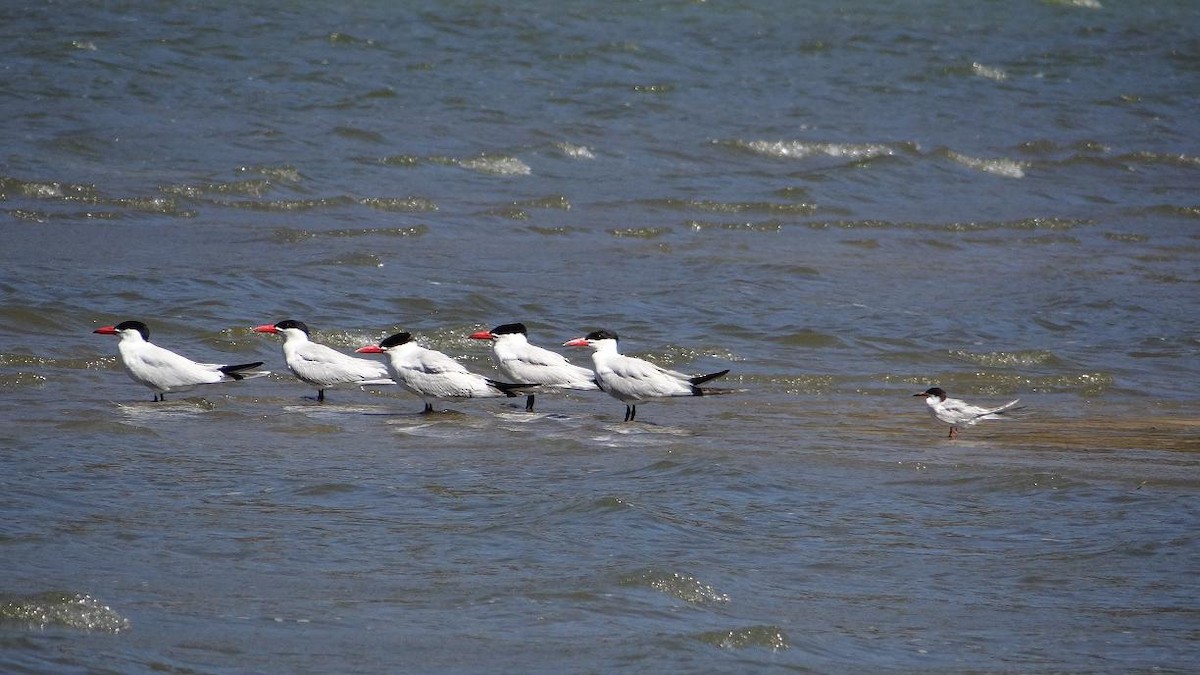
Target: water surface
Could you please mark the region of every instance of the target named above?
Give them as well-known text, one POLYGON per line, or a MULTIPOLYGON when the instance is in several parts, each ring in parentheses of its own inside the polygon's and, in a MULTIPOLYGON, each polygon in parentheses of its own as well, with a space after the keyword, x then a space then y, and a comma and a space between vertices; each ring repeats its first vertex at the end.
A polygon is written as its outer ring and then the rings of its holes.
POLYGON ((1197 9, 1187 2, 873 3, 555 3, 508 3, 135 3, 7 8, 3 15, 0 294, 0 668, 8 672, 550 672, 577 671, 1188 672, 1196 664, 1200 418, 1200 243, 1197 9), (288 317, 309 323, 316 339, 348 352, 401 329, 489 374, 487 347, 467 338, 475 329, 523 320, 533 341, 551 347, 600 327, 620 332, 623 351, 694 374, 728 368, 736 396, 645 403, 636 424, 621 424, 622 404, 603 395, 541 396, 533 416, 517 400, 456 403, 452 412, 422 417, 419 399, 387 390, 331 392, 324 406, 286 372, 278 341, 250 330, 288 317), (112 339, 90 331, 129 318, 148 322, 155 342, 206 362, 266 361, 272 377, 170 397, 160 405, 119 371, 112 339), (934 384, 972 402, 1023 400, 1026 417, 969 428, 954 443, 911 394, 934 384))

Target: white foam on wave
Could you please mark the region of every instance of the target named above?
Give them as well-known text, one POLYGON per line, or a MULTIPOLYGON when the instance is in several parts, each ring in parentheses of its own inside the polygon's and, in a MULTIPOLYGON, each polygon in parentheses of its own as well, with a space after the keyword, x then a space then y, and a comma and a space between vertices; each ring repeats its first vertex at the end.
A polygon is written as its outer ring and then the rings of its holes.
POLYGON ((508 176, 525 175, 532 175, 531 167, 516 157, 480 157, 472 159, 459 161, 459 165, 465 168, 483 173, 508 176))
POLYGON ((778 158, 801 159, 816 156, 821 156, 858 161, 878 157, 895 155, 896 151, 892 146, 876 143, 842 143, 791 141, 773 141, 757 140, 737 143, 741 146, 755 153, 778 158))
POLYGON ((1008 76, 1006 71, 1000 67, 990 66, 977 62, 973 62, 971 66, 972 73, 977 76, 998 81, 1002 81, 1006 80, 1008 76))
POLYGON ((955 162, 972 169, 1011 178, 1023 178, 1025 174, 1026 163, 1004 158, 992 159, 976 158, 951 151, 947 151, 946 155, 955 162))
POLYGON ((561 142, 554 145, 560 152, 571 159, 595 159, 595 156, 589 148, 585 146, 571 144, 565 142, 561 142))

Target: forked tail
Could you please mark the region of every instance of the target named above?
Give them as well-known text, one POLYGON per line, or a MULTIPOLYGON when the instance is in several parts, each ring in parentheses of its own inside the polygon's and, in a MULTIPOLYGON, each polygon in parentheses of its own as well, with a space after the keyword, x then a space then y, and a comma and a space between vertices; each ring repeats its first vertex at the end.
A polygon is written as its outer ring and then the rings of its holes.
POLYGON ((700 387, 699 385, 716 379, 722 377, 730 372, 728 369, 717 372, 688 379, 692 387, 692 395, 699 396, 726 394, 741 392, 745 390, 704 387, 700 387))
POLYGON ((984 414, 979 416, 979 419, 1014 419, 1022 417, 1027 408, 1024 406, 1013 407, 1018 403, 1020 399, 1015 399, 984 414), (1019 413, 1014 415, 1013 413, 1019 413))
MULTIPOLYGON (((256 362, 244 364, 223 366, 219 368, 220 372, 234 380, 240 381, 252 375, 241 371, 247 371, 262 366, 264 362, 256 362)), ((253 374, 254 378, 268 373, 264 372, 259 374, 253 374)))

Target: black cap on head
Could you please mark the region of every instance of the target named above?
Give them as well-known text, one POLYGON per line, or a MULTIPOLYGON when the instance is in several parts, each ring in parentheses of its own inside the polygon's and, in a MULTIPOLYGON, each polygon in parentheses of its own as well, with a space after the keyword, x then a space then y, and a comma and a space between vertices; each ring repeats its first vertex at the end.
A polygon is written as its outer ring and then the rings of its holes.
POLYGON ((410 342, 412 337, 410 333, 406 332, 400 332, 388 337, 379 343, 379 347, 386 349, 401 345, 410 342))
POLYGON ((610 339, 619 341, 618 335, 612 331, 601 329, 602 330, 597 330, 587 334, 586 339, 591 340, 595 340, 610 339))
POLYGON ((293 328, 298 329, 308 335, 309 331, 307 325, 300 321, 292 320, 284 320, 279 322, 274 325, 275 328, 281 330, 293 328))
POLYGON ((527 329, 523 323, 510 323, 497 326, 490 331, 493 335, 516 334, 523 334, 527 335, 527 329))
POLYGON ((937 397, 941 400, 944 400, 947 396, 945 391, 938 387, 933 387, 926 390, 923 394, 927 395, 931 395, 937 397))
POLYGON ((146 324, 140 321, 132 320, 128 321, 124 321, 114 326, 114 329, 118 331, 127 330, 137 330, 142 336, 144 340, 149 341, 150 337, 149 329, 146 324))

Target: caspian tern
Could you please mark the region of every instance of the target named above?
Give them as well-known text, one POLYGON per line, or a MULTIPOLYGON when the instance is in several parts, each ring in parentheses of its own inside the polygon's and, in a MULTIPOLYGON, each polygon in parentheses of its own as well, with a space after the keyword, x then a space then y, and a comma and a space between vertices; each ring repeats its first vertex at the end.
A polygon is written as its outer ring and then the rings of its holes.
MULTIPOLYGON (((512 381, 537 384, 544 387, 579 390, 598 390, 594 373, 590 370, 570 363, 564 356, 528 342, 526 326, 521 323, 511 323, 498 326, 489 331, 485 330, 470 334, 471 339, 492 341, 492 361, 499 372, 506 378, 512 381)), ((535 394, 528 394, 526 402, 526 411, 533 411, 535 394)))
POLYGON ((280 334, 284 337, 283 350, 287 366, 298 379, 318 388, 317 401, 324 402, 326 389, 339 386, 386 385, 396 384, 388 377, 386 366, 380 362, 349 356, 324 345, 309 340, 309 329, 305 323, 294 320, 284 320, 272 325, 257 326, 253 330, 260 333, 280 334))
POLYGON ((729 370, 693 377, 678 372, 665 369, 644 360, 620 354, 618 350, 618 337, 616 333, 606 330, 596 330, 585 337, 568 340, 563 346, 580 347, 591 347, 596 379, 600 389, 626 404, 625 422, 634 421, 636 414, 636 404, 655 398, 686 396, 698 396, 732 392, 732 390, 703 388, 699 385, 726 375, 729 370))
POLYGON ((396 383, 425 401, 424 414, 433 412, 432 400, 507 396, 513 397, 525 394, 537 384, 520 384, 499 382, 468 371, 462 364, 444 353, 423 347, 412 341, 412 336, 407 332, 401 332, 386 338, 377 345, 369 345, 357 349, 356 353, 386 354, 388 372, 396 383))
POLYGON ((957 438, 959 426, 972 426, 982 420, 1009 419, 1005 415, 1021 408, 1012 408, 1020 399, 1014 400, 997 407, 987 408, 970 404, 962 400, 947 397, 946 393, 942 388, 934 387, 912 396, 923 397, 932 415, 937 419, 950 425, 949 439, 957 438))
POLYGON ((119 336, 118 350, 119 361, 131 379, 151 389, 154 393, 154 402, 165 400, 165 393, 187 391, 198 385, 244 380, 268 375, 270 371, 254 371, 262 362, 231 365, 197 363, 180 355, 151 343, 149 339, 149 328, 141 321, 125 321, 114 326, 106 326, 96 329, 92 333, 119 336))

